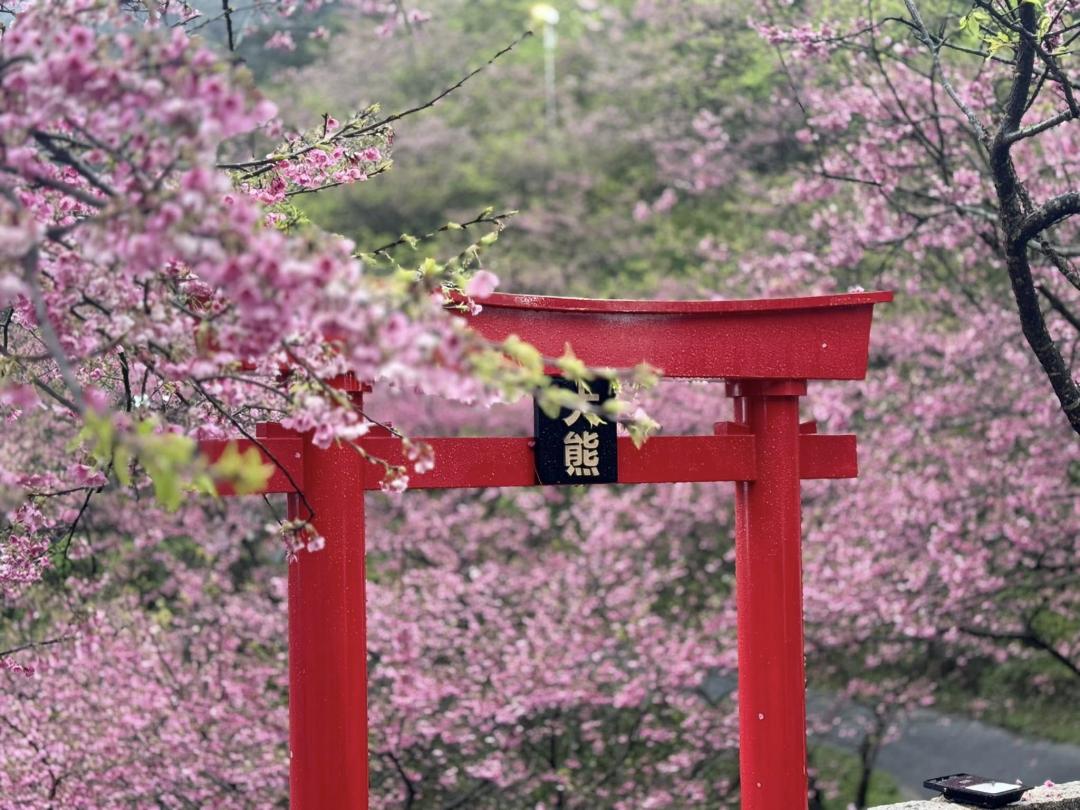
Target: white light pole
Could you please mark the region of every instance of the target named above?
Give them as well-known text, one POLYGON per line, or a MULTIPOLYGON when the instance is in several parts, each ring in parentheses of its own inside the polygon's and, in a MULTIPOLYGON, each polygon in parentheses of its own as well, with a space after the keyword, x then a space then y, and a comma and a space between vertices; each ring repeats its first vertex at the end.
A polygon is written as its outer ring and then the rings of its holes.
POLYGON ((543 36, 545 79, 545 102, 546 122, 549 133, 554 131, 557 121, 555 71, 555 51, 557 43, 557 37, 556 26, 560 17, 558 10, 548 3, 537 3, 531 7, 531 16, 533 20, 543 24, 543 36))

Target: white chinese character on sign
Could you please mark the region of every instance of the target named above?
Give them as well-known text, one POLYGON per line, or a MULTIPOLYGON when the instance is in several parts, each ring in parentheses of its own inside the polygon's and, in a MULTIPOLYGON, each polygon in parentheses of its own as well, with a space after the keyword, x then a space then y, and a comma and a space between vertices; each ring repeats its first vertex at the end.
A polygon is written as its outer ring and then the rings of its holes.
MULTIPOLYGON (((578 389, 577 393, 587 402, 594 403, 599 401, 599 394, 589 391, 587 393, 586 384, 582 381, 578 381, 577 386, 578 389)), ((581 410, 574 410, 571 414, 563 419, 564 423, 568 426, 573 426, 583 414, 581 410)))
POLYGON ((571 432, 567 433, 564 439, 564 461, 568 475, 587 476, 599 476, 599 434, 589 431, 581 433, 571 432))

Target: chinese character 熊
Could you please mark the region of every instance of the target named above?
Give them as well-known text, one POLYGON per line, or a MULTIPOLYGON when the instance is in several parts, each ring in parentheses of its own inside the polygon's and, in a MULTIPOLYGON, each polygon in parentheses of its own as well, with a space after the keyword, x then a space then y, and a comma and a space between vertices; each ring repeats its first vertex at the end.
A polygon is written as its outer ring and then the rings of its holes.
POLYGON ((564 461, 568 475, 589 476, 599 476, 599 435, 591 430, 581 433, 571 432, 567 433, 564 439, 564 461))

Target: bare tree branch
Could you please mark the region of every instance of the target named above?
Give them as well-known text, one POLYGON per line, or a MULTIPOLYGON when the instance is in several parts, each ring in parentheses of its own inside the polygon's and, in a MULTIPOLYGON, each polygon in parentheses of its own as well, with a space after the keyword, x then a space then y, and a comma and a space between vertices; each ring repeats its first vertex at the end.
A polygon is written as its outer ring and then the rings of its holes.
POLYGON ((1044 285, 1039 284, 1037 287, 1038 292, 1046 299, 1052 308, 1080 333, 1080 318, 1055 294, 1044 285))
POLYGON ((935 42, 914 0, 903 0, 918 30, 916 34, 931 51, 936 71, 941 78, 941 83, 946 92, 957 107, 965 116, 980 140, 985 145, 989 145, 989 134, 974 111, 960 97, 954 86, 945 74, 940 61, 940 54, 941 44, 935 42))
POLYGON ((1069 217, 1080 212, 1080 192, 1067 192, 1049 200, 1027 215, 1018 225, 1016 234, 1013 240, 1016 247, 1021 248, 1041 232, 1069 217))

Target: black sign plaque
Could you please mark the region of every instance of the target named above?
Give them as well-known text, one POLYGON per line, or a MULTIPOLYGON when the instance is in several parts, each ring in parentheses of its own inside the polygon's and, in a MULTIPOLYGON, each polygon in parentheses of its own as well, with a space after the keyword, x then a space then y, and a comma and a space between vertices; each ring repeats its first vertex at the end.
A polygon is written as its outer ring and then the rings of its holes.
MULTIPOLYGON (((608 417, 593 425, 584 412, 563 408, 555 419, 548 417, 534 400, 535 440, 535 457, 537 474, 540 484, 589 484, 618 482, 616 422, 608 417)), ((553 384, 578 392, 589 401, 600 405, 612 398, 611 381, 600 378, 590 381, 587 389, 573 382, 554 377, 553 384)))

